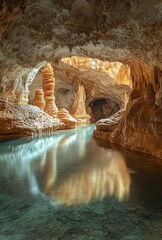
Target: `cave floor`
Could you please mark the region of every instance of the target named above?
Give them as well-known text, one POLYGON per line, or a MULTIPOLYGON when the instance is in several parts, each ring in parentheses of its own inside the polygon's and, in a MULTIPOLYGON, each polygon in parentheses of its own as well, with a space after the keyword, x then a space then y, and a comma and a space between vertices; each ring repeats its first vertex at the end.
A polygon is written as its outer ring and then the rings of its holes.
POLYGON ((117 240, 162 240, 162 166, 161 161, 144 154, 140 155, 126 150, 118 152, 114 149, 103 148, 98 146, 92 137, 94 125, 78 126, 75 130, 55 132, 53 135, 48 135, 35 138, 27 138, 1 142, 0 145, 0 239, 3 240, 70 240, 76 239, 77 240, 117 240))

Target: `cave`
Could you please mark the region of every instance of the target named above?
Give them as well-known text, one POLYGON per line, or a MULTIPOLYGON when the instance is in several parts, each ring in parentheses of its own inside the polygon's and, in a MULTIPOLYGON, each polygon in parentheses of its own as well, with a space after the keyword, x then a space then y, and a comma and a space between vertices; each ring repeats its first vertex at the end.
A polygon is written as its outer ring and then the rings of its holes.
POLYGON ((108 118, 120 110, 120 108, 119 104, 114 101, 110 99, 100 98, 93 100, 90 104, 90 105, 92 116, 93 121, 97 122, 98 120, 108 118))
POLYGON ((92 239, 137 240, 162 239, 161 225, 162 213, 162 56, 161 46, 162 42, 162 5, 161 0, 104 0, 100 1, 94 0, 33 0, 0 0, 0 190, 0 206, 1 214, 0 239, 26 240, 30 238, 43 240, 54 239, 82 239, 87 240, 92 239))

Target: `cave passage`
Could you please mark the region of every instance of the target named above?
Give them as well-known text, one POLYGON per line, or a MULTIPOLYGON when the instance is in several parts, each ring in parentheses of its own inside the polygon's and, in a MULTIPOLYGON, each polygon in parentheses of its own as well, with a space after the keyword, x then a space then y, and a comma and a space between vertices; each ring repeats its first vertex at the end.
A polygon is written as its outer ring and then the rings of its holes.
POLYGON ((99 98, 99 99, 94 100, 89 104, 91 109, 92 117, 92 121, 96 121, 95 122, 99 120, 104 118, 108 118, 114 114, 118 111, 120 110, 120 108, 119 104, 114 101, 110 99, 103 98, 99 98))

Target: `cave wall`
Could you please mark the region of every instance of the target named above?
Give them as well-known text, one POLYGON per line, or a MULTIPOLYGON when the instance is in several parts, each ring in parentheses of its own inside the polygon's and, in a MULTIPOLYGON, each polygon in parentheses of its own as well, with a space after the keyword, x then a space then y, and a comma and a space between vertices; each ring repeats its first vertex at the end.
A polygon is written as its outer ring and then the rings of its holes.
POLYGON ((109 0, 98 1, 74 0, 61 1, 53 0, 39 0, 33 1, 28 0, 21 4, 11 4, 12 6, 4 4, 7 1, 2 1, 4 5, 1 5, 0 18, 0 98, 15 103, 26 102, 26 90, 31 82, 28 76, 32 69, 44 61, 50 62, 55 65, 64 57, 75 56, 90 57, 114 62, 117 61, 130 65, 133 85, 133 91, 125 115, 120 122, 118 126, 118 137, 114 135, 113 139, 126 146, 136 149, 142 149, 159 157, 161 157, 161 89, 162 51, 160 51, 162 42, 162 5, 161 0, 140 0, 142 1, 132 0, 117 1, 109 0))
POLYGON ((111 74, 108 72, 102 72, 92 69, 86 67, 84 61, 82 66, 78 66, 73 65, 73 60, 71 64, 61 62, 56 66, 54 66, 56 79, 56 102, 58 102, 58 105, 63 103, 68 97, 68 105, 70 108, 70 101, 72 102, 74 99, 74 93, 76 93, 78 89, 79 83, 83 84, 85 89, 86 95, 86 109, 89 114, 89 106, 90 102, 91 102, 97 98, 109 98, 113 100, 119 104, 120 108, 124 108, 131 92, 130 75, 130 70, 128 66, 124 66, 124 72, 123 69, 123 65, 120 70, 115 72, 115 63, 110 64, 110 71, 114 72, 111 74), (58 89, 65 89, 66 93, 62 98, 58 91, 61 91, 58 89))
POLYGON ((104 122, 100 122, 94 135, 98 141, 103 140, 104 142, 109 141, 116 143, 128 148, 139 151, 149 153, 157 157, 162 158, 162 98, 161 91, 162 75, 162 71, 158 68, 155 67, 153 68, 143 65, 143 66, 138 63, 133 63, 131 67, 132 73, 133 90, 130 96, 129 102, 126 109, 124 113, 115 116, 111 119, 104 122))
MULTIPOLYGON (((69 110, 69 111, 71 110, 71 106, 73 105, 75 97, 76 91, 72 88, 69 89, 67 86, 67 84, 64 84, 62 88, 56 88, 55 94, 56 98, 56 103, 59 108, 62 108, 63 107, 69 110)), ((58 87, 58 84, 55 85, 58 87)))
POLYGON ((94 100, 89 104, 89 106, 91 110, 91 121, 96 122, 101 119, 104 118, 108 118, 112 116, 114 114, 119 111, 121 106, 111 99, 102 98, 98 98, 94 100))
POLYGON ((158 157, 162 158, 162 104, 161 97, 162 71, 156 68, 150 69, 145 66, 141 66, 137 64, 133 66, 132 79, 134 86, 132 94, 131 92, 130 101, 127 107, 125 115, 121 120, 119 124, 110 138, 114 142, 118 142, 127 147, 137 150, 150 153, 158 157), (138 82, 135 80, 138 79, 138 82))
POLYGON ((29 93, 28 97, 29 99, 29 103, 32 104, 32 102, 35 96, 35 90, 38 89, 42 89, 42 83, 43 79, 42 74, 40 71, 38 71, 33 80, 30 86, 29 87, 29 93))
POLYGON ((91 57, 109 61, 120 61, 129 64, 133 61, 137 61, 146 64, 161 67, 161 53, 159 50, 161 43, 161 21, 162 17, 161 8, 161 1, 155 0, 148 1, 144 0, 139 2, 135 0, 130 1, 107 1, 97 2, 93 0, 89 2, 85 0, 83 1, 69 1, 63 2, 48 0, 49 1, 38 0, 33 3, 26 0, 23 11, 21 7, 13 7, 9 12, 8 7, 4 7, 0 12, 0 38, 1 42, 0 49, 0 93, 5 93, 9 95, 13 94, 13 89, 17 96, 20 92, 20 85, 23 85, 22 76, 18 71, 25 72, 29 68, 36 66, 45 60, 49 62, 59 62, 62 57, 77 55, 91 57), (94 23, 92 28, 90 23, 94 23))

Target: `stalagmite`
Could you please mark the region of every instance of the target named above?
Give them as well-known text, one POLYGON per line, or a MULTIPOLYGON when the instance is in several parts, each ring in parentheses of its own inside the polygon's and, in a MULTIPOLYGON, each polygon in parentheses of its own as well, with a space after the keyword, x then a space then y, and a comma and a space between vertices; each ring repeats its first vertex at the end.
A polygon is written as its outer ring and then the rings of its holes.
POLYGON ((41 89, 36 89, 35 92, 35 97, 33 101, 32 102, 33 105, 37 106, 41 109, 43 110, 45 106, 44 95, 43 90, 41 89))
POLYGON ((87 122, 89 121, 91 117, 86 112, 86 106, 85 104, 86 100, 86 96, 85 92, 84 87, 83 85, 79 84, 79 87, 77 92, 75 96, 75 100, 73 105, 72 108, 71 113, 72 111, 72 116, 77 119, 78 122, 87 122))
POLYGON ((47 64, 42 71, 43 81, 43 87, 45 102, 46 102, 44 110, 46 113, 53 117, 56 117, 58 110, 55 103, 54 91, 55 85, 55 80, 52 66, 50 65, 52 64, 47 64))
POLYGON ((63 123, 62 128, 63 129, 72 129, 76 127, 76 123, 77 123, 76 119, 75 119, 69 114, 68 110, 64 109, 66 108, 62 108, 58 111, 57 116, 57 118, 63 123))

